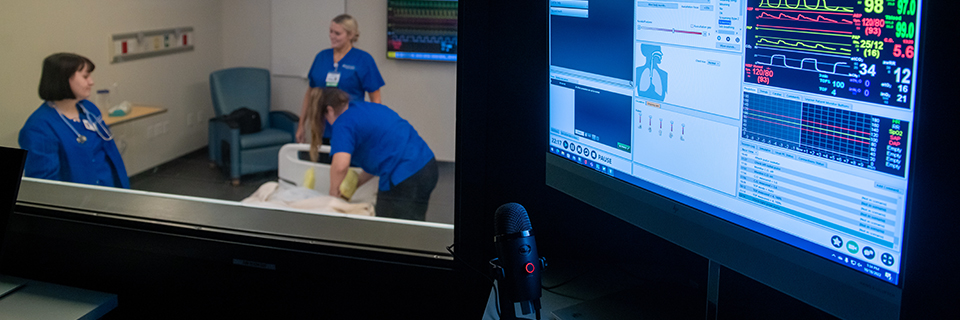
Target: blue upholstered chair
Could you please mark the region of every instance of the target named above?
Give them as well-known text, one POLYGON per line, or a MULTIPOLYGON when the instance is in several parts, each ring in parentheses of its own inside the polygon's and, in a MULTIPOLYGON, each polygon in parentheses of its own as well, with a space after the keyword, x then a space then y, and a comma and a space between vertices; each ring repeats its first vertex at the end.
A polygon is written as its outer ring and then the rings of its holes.
POLYGON ((265 69, 253 68, 228 68, 211 73, 209 79, 212 99, 216 117, 209 120, 208 139, 209 158, 214 164, 228 170, 233 185, 239 185, 241 175, 274 170, 278 170, 278 154, 281 147, 285 144, 294 142, 299 119, 292 113, 285 111, 270 111, 271 95, 271 81, 269 71, 265 69), (261 131, 253 133, 241 134, 237 123, 228 121, 225 116, 238 109, 244 107, 257 111, 261 119, 261 131))

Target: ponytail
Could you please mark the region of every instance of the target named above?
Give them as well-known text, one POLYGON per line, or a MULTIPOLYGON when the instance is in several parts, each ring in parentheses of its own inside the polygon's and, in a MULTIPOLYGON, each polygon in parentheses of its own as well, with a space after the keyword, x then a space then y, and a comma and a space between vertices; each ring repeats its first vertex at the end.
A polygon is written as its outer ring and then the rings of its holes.
POLYGON ((342 91, 336 88, 322 88, 319 87, 310 89, 310 101, 307 110, 306 117, 309 121, 310 133, 310 144, 309 155, 312 162, 319 162, 319 147, 322 142, 322 136, 325 129, 325 122, 327 106, 332 106, 338 111, 346 107, 349 102, 349 95, 342 91))
POLYGON ((319 162, 319 144, 323 142, 321 136, 325 129, 325 123, 322 109, 317 106, 322 93, 320 88, 310 88, 310 102, 307 110, 306 117, 309 122, 310 145, 309 154, 311 162, 319 162))

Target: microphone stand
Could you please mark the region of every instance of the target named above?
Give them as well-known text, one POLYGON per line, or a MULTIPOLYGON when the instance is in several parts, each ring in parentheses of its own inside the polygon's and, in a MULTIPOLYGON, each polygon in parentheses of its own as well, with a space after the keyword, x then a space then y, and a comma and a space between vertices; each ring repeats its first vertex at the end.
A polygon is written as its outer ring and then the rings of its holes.
MULTIPOLYGON (((500 320, 519 320, 527 318, 517 318, 514 303, 507 294, 510 290, 503 287, 506 283, 504 269, 498 263, 500 258, 494 258, 489 261, 498 284, 497 289, 497 295, 499 310, 500 320)), ((533 310, 537 320, 541 319, 541 305, 539 299, 534 300, 520 301, 522 314, 530 314, 533 310)), ((545 265, 541 257, 541 265, 545 265)))

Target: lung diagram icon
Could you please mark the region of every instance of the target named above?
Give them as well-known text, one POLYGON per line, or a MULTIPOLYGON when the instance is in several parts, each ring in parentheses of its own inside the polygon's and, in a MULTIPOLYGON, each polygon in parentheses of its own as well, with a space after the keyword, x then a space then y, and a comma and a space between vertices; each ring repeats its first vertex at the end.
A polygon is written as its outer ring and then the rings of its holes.
POLYGON ((660 68, 659 65, 663 59, 663 53, 660 46, 645 44, 641 44, 641 53, 646 59, 644 64, 636 69, 637 93, 638 96, 663 101, 667 92, 668 77, 668 73, 660 68))

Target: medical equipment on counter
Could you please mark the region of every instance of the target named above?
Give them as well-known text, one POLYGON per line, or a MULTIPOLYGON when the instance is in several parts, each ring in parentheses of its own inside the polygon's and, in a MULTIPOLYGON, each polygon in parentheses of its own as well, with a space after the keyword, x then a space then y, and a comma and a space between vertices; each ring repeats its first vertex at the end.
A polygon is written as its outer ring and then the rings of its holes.
POLYGON ((108 115, 112 117, 116 117, 123 116, 129 113, 131 109, 131 103, 127 101, 123 101, 118 105, 113 107, 108 110, 108 115))

